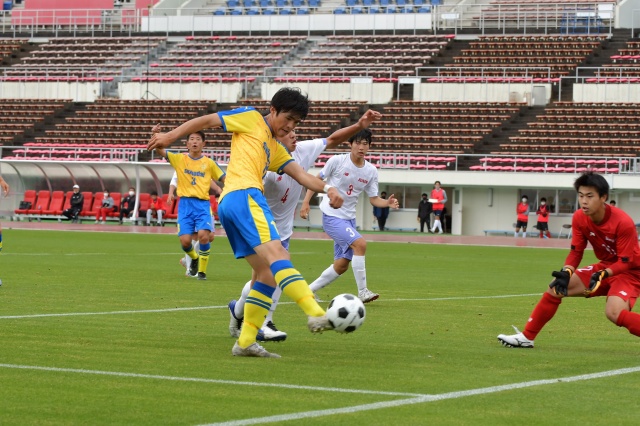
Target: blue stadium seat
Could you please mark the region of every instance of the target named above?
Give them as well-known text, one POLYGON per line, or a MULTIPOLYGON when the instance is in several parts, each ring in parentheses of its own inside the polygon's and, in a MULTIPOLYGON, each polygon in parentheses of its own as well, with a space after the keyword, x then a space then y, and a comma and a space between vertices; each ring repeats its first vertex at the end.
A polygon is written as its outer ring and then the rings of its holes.
POLYGON ((231 10, 231 15, 242 15, 243 13, 243 8, 239 7, 237 7, 231 10))
POLYGON ((376 14, 381 12, 381 11, 380 7, 376 5, 373 5, 368 8, 368 13, 372 14, 376 14))
POLYGON ((261 14, 261 10, 260 8, 256 6, 251 6, 247 11, 247 15, 259 15, 261 14))
POLYGON ((342 7, 338 7, 333 10, 333 14, 346 14, 346 8, 342 7))
POLYGON ((311 7, 316 8, 320 6, 321 2, 320 0, 308 0, 308 5, 311 7))
POLYGON ((401 8, 400 7, 399 13, 414 13, 414 11, 413 6, 405 6, 401 8))
POLYGON ((389 6, 391 4, 390 0, 380 0, 380 6, 389 6))
POLYGON ((274 7, 270 6, 262 9, 262 11, 263 15, 276 15, 277 13, 274 7))
POLYGON ((358 0, 346 0, 346 4, 348 7, 352 7, 358 4, 358 0))
POLYGON ((397 9, 395 5, 388 5, 385 9, 385 13, 389 14, 396 13, 397 11, 397 9))
POLYGON ((280 8, 289 6, 289 0, 276 0, 276 6, 280 8))
POLYGON ((242 0, 242 3, 245 8, 249 8, 255 6, 255 0, 242 0))
POLYGON ((440 0, 431 0, 431 5, 441 5, 442 3, 442 1, 440 0))
POLYGON ((414 0, 413 2, 414 6, 421 6, 425 4, 425 0, 414 0))
POLYGON ((279 15, 292 15, 294 13, 292 9, 288 7, 287 7, 280 9, 279 15))
POLYGON ((296 13, 299 15, 308 15, 309 13, 309 9, 307 6, 304 6, 297 8, 296 13))
POLYGON ((213 15, 219 16, 224 15, 226 14, 226 10, 223 8, 217 8, 213 13, 213 15))
POLYGON ((238 7, 240 4, 239 0, 227 0, 227 2, 226 3, 228 8, 231 8, 238 7))
POLYGON ((374 0, 363 0, 362 3, 363 6, 370 6, 376 3, 375 2, 374 0))
POLYGON ((357 7, 352 7, 350 10, 352 15, 353 14, 362 14, 363 12, 363 8, 359 6, 355 6, 357 7))
POLYGON ((300 7, 304 5, 305 5, 306 2, 303 0, 292 0, 291 5, 294 7, 300 7))
POLYGON ((260 7, 265 8, 271 6, 272 6, 272 1, 270 0, 260 0, 260 7))
POLYGON ((421 6, 417 11, 417 13, 430 13, 431 11, 431 7, 428 5, 423 5, 425 6, 421 6))
POLYGON ((396 5, 400 7, 405 6, 407 4, 407 0, 396 0, 396 5))

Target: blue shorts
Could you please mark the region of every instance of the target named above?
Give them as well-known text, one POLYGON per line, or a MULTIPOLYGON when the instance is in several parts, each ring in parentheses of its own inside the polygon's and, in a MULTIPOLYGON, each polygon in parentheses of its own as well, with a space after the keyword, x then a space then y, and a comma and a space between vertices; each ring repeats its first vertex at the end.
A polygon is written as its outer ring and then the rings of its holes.
POLYGON ((214 225, 211 212, 211 206, 209 201, 191 197, 181 197, 178 207, 178 218, 177 222, 178 228, 178 236, 196 233, 200 230, 206 230, 210 231, 214 230, 214 225))
POLYGON ((342 258, 352 260, 353 255, 353 251, 350 246, 353 242, 362 237, 356 230, 356 226, 355 219, 349 220, 339 218, 323 214, 323 230, 334 240, 334 260, 342 258))
POLYGON ((249 189, 233 191, 225 195, 218 208, 219 219, 226 233, 236 258, 241 258, 256 253, 253 248, 273 240, 280 240, 273 216, 262 192, 254 187, 249 189))

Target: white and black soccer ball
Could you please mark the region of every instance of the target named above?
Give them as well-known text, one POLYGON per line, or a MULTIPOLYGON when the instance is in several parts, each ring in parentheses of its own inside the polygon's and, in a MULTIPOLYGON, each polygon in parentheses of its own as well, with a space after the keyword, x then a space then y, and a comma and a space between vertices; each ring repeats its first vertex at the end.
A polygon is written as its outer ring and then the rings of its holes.
POLYGON ((332 299, 329 304, 326 315, 334 330, 341 333, 350 333, 358 329, 364 322, 366 314, 365 307, 361 300, 356 296, 349 294, 340 294, 332 299))

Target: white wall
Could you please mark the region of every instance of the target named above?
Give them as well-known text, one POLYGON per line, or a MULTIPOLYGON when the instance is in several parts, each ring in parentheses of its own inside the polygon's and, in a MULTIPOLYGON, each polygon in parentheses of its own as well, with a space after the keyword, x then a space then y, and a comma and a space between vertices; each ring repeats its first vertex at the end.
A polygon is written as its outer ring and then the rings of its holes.
POLYGON ((460 101, 512 102, 520 102, 531 99, 531 95, 534 86, 541 86, 545 87, 546 95, 546 103, 549 103, 551 98, 551 84, 531 83, 529 84, 517 83, 422 83, 418 85, 414 85, 414 100, 427 101, 443 101, 447 102, 460 101))
POLYGON ((82 82, 2 82, 0 85, 0 98, 7 99, 15 98, 20 99, 71 99, 76 102, 94 102, 100 95, 100 82, 82 82))
POLYGON ((602 83, 598 84, 592 83, 577 83, 573 85, 573 100, 576 102, 640 102, 640 84, 626 84, 602 83))
POLYGON ((118 89, 120 98, 125 99, 140 99, 146 92, 148 87, 148 91, 156 97, 168 100, 215 100, 229 103, 236 102, 241 97, 242 91, 242 83, 167 83, 149 82, 148 86, 146 82, 124 82, 119 84, 118 89))
MULTIPOLYGON (((153 14, 151 18, 142 17, 141 31, 145 32, 149 29, 153 32, 215 31, 233 32, 240 31, 246 32, 255 31, 281 31, 285 29, 292 31, 325 31, 392 30, 431 30, 431 14, 375 14, 341 15, 327 14, 293 15, 217 16, 212 15, 172 16, 162 9, 154 8, 153 14), (164 13, 168 16, 156 16, 164 13)), ((185 10, 181 10, 182 15, 189 13, 185 10)))
POLYGON ((394 84, 390 83, 314 83, 297 82, 293 83, 262 83, 262 99, 271 99, 274 94, 282 87, 293 86, 299 87, 302 91, 307 93, 310 99, 316 101, 342 101, 346 100, 361 101, 366 101, 373 104, 385 104, 392 101, 394 84))

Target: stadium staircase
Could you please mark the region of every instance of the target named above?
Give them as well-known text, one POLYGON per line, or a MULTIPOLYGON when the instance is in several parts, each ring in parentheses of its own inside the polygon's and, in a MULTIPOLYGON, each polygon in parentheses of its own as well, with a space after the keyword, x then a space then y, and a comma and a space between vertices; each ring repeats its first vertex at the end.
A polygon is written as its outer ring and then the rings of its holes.
POLYGON ((468 40, 457 38, 451 42, 441 51, 439 55, 435 55, 431 57, 431 62, 428 68, 420 70, 419 75, 424 76, 437 76, 438 71, 435 67, 444 67, 448 64, 453 62, 454 57, 462 55, 462 50, 471 48, 468 40))

